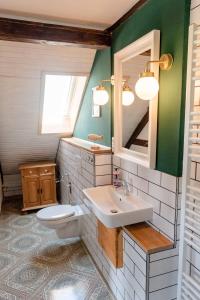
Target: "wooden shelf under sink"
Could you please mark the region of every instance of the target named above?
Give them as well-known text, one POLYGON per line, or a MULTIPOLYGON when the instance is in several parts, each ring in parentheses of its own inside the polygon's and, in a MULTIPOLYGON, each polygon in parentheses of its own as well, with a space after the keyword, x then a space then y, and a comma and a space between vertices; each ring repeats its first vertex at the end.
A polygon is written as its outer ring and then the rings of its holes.
POLYGON ((167 238, 162 234, 157 231, 148 224, 145 222, 141 222, 141 223, 130 225, 123 227, 124 230, 129 236, 131 238, 147 253, 150 254, 165 250, 172 249, 174 245, 174 243, 167 238))
POLYGON ((146 254, 150 254, 166 250, 173 249, 174 243, 167 238, 162 234, 157 231, 148 224, 144 222, 139 223, 122 227, 114 228, 108 228, 98 220, 98 241, 107 256, 115 267, 115 268, 119 268, 123 267, 123 230, 127 233, 131 239, 137 243, 139 247, 141 247, 146 254))
POLYGON ((123 239, 122 235, 123 231, 121 227, 119 228, 109 228, 107 227, 98 220, 98 241, 101 246, 108 257, 112 263, 116 268, 121 268, 123 265, 123 239))

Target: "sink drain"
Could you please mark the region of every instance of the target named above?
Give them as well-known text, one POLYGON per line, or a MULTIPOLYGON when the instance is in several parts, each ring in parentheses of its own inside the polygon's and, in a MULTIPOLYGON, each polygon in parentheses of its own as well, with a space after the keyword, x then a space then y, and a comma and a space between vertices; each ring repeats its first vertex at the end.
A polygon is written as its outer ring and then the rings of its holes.
POLYGON ((115 209, 110 210, 111 213, 115 213, 119 212, 115 209))

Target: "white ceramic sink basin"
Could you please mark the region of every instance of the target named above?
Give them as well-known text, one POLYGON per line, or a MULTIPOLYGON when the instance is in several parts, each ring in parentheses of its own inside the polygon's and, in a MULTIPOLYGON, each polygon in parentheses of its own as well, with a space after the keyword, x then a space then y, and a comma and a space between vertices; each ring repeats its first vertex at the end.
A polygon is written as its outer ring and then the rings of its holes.
POLYGON ((106 226, 112 228, 119 227, 141 222, 146 221, 151 219, 153 215, 153 206, 131 194, 127 196, 124 195, 123 190, 117 190, 111 185, 106 185, 108 186, 103 186, 84 189, 83 192, 86 196, 91 202, 93 211, 97 218, 106 226))

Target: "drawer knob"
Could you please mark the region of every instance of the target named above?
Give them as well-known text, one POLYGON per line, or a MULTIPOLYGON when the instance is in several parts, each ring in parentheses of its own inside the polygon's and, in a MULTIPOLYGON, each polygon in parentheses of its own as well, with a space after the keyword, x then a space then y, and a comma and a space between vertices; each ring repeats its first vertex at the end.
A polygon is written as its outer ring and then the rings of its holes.
POLYGON ((32 171, 30 169, 29 173, 32 174, 32 171))
POLYGON ((49 172, 47 171, 49 170, 45 169, 45 173, 49 172))

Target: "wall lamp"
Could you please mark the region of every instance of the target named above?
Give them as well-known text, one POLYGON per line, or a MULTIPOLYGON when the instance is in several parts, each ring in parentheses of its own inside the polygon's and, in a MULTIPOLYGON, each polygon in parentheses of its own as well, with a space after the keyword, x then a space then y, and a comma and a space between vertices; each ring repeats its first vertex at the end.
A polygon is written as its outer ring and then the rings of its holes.
MULTIPOLYGON (((152 100, 157 94, 159 90, 159 84, 154 74, 150 69, 150 64, 158 64, 161 70, 170 70, 173 64, 173 59, 172 55, 168 53, 161 56, 159 60, 148 61, 144 72, 140 73, 139 79, 136 83, 135 87, 135 91, 138 97, 143 100, 152 100)), ((111 79, 102 80, 100 85, 93 89, 93 100, 94 104, 99 105, 104 105, 108 102, 109 98, 109 94, 104 85, 104 83, 110 82, 114 86, 114 76, 111 76, 111 79)), ((122 104, 125 106, 131 105, 135 99, 134 94, 132 90, 129 86, 127 82, 128 78, 122 79, 122 104)))
MULTIPOLYGON (((108 102, 109 98, 109 94, 104 85, 104 83, 110 82, 113 86, 114 84, 114 76, 111 76, 111 79, 102 80, 100 85, 93 89, 93 100, 94 104, 99 105, 104 105, 108 102)), ((123 79, 122 82, 122 104, 125 106, 131 105, 134 101, 135 98, 132 90, 129 86, 127 82, 127 79, 123 79)))
POLYGON ((160 69, 163 70, 169 70, 172 66, 173 62, 173 58, 171 54, 167 53, 169 54, 163 54, 158 61, 148 61, 144 72, 140 73, 140 77, 136 83, 135 87, 135 91, 138 97, 142 99, 143 100, 152 100, 157 94, 159 90, 159 84, 157 80, 154 75, 154 74, 155 73, 150 71, 150 64, 155 63, 159 64, 160 69))

